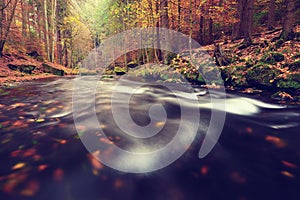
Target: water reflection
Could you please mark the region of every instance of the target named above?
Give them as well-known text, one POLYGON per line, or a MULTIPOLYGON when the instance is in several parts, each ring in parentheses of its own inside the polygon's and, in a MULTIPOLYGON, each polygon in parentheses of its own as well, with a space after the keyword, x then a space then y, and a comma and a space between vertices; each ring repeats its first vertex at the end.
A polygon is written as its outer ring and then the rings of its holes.
MULTIPOLYGON (((213 199, 297 199, 300 194, 299 190, 300 178, 300 141, 299 136, 300 108, 296 106, 284 106, 277 104, 265 103, 256 99, 229 94, 226 106, 227 116, 224 130, 218 143, 209 156, 203 159, 198 159, 198 153, 210 115, 210 104, 208 95, 201 91, 199 98, 199 106, 192 109, 200 109, 201 116, 199 133, 194 143, 184 155, 172 165, 159 171, 140 175, 122 173, 106 167, 89 154, 80 141, 76 132, 72 115, 72 95, 73 83, 72 79, 59 79, 48 82, 36 82, 9 89, 1 89, 0 102, 0 199, 34 199, 49 200, 56 199, 60 200, 70 199, 74 200, 91 199, 200 199, 208 200, 213 199)), ((137 92, 131 103, 136 105, 133 110, 133 117, 139 124, 147 124, 149 119, 138 110, 145 114, 145 107, 141 104, 157 102, 164 102, 171 114, 170 129, 175 128, 178 117, 178 107, 169 92, 160 89, 149 87, 137 92)), ((110 86, 115 82, 106 82, 106 88, 98 92, 96 96, 96 112, 102 127, 110 140, 103 138, 99 135, 101 142, 108 143, 113 142, 121 147, 130 147, 135 141, 122 135, 109 114, 111 109, 108 103, 110 86)), ((165 134, 148 141, 138 140, 139 148, 144 146, 149 148, 162 146, 171 139, 172 135, 165 134)), ((84 134, 87 128, 83 126, 79 129, 79 134, 84 134)), ((87 113, 83 113, 82 119, 88 119, 87 113)), ((213 95, 217 98, 221 98, 217 91, 213 95)), ((102 153, 95 150, 94 154, 102 153)))

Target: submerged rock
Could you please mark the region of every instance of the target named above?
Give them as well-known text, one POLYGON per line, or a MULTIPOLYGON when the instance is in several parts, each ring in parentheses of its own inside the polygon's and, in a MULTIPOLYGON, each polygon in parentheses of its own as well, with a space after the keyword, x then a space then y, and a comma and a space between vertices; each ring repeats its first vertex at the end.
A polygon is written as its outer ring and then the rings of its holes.
POLYGON ((293 98, 289 93, 281 91, 279 91, 277 92, 270 97, 273 99, 278 100, 291 101, 295 99, 293 98))

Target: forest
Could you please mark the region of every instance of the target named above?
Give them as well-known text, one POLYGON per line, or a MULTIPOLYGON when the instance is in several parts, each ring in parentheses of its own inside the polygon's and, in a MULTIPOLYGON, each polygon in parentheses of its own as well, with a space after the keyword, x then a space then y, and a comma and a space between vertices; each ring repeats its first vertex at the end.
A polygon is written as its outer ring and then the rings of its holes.
MULTIPOLYGON (((249 77, 248 83, 239 71, 250 71, 248 76, 255 76, 255 69, 262 71, 270 71, 276 75, 265 74, 267 82, 273 82, 277 87, 287 89, 291 88, 298 89, 300 84, 295 78, 299 78, 296 72, 299 68, 299 42, 300 36, 298 22, 299 24, 300 2, 296 0, 262 0, 258 1, 238 0, 223 1, 219 0, 143 0, 139 1, 103 0, 99 1, 89 0, 43 0, 3 0, 0 5, 1 10, 0 43, 0 54, 2 62, 2 86, 5 82, 18 81, 9 77, 14 74, 7 66, 14 70, 19 70, 21 63, 17 63, 21 54, 34 59, 27 65, 36 61, 44 62, 41 68, 39 63, 20 70, 36 74, 42 74, 46 72, 57 74, 77 74, 82 62, 92 50, 98 47, 106 39, 121 32, 135 28, 159 27, 174 30, 189 36, 207 49, 220 68, 225 85, 233 86, 252 87, 253 78, 249 77), (263 62, 262 60, 275 60, 276 64, 271 61, 263 62), (281 80, 282 75, 289 78, 281 80), (289 79, 291 71, 293 77, 289 79), (280 67, 275 66, 280 62, 280 67), (10 64, 12 60, 16 61, 10 64)), ((142 49, 134 52, 127 53, 113 63, 105 73, 112 74, 118 71, 128 71, 127 67, 128 63, 136 65, 152 62, 160 62, 164 59, 169 65, 176 56, 165 53, 158 49, 142 49)), ((179 66, 188 79, 199 79, 199 76, 191 72, 193 67, 183 67, 179 66)), ((23 79, 27 74, 14 75, 23 79)), ((267 84, 258 82, 254 86, 267 84)))
POLYGON ((271 31, 279 27, 283 28, 280 37, 283 41, 295 38, 294 27, 299 21, 299 2, 286 0, 278 1, 269 0, 251 1, 241 0, 237 1, 207 0, 174 1, 170 0, 153 1, 149 0, 134 1, 106 0, 101 1, 83 0, 49 0, 5 0, 0 3, 1 19, 1 26, 0 55, 7 53, 29 53, 36 52, 42 59, 60 64, 69 68, 74 68, 87 54, 107 37, 132 28, 161 27, 172 29, 189 35, 203 45, 211 44, 217 41, 231 41, 244 38, 244 42, 248 47, 252 42, 252 35, 258 34, 267 30, 271 31))

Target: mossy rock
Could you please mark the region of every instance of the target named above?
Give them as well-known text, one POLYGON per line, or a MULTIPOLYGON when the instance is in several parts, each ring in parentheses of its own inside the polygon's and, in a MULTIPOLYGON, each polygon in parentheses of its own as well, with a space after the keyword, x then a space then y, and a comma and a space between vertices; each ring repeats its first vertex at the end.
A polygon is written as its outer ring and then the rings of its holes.
POLYGON ((128 63, 127 66, 129 68, 134 68, 138 66, 138 64, 136 62, 132 61, 128 63))
POLYGON ((36 67, 36 66, 28 64, 29 65, 25 64, 20 64, 22 65, 16 64, 8 64, 8 66, 11 70, 23 72, 27 74, 32 74, 32 72, 36 67))
POLYGON ((274 86, 275 79, 280 73, 281 72, 277 69, 272 68, 268 65, 263 63, 260 63, 256 65, 247 70, 246 76, 247 82, 251 85, 255 86, 268 87, 274 86))
POLYGON ((292 95, 286 92, 282 91, 279 91, 275 93, 276 94, 271 95, 271 99, 278 100, 282 101, 282 100, 286 101, 290 101, 295 100, 294 96, 293 98, 292 95))
POLYGON ((277 87, 279 88, 286 89, 300 89, 300 73, 295 73, 297 74, 292 74, 286 75, 288 76, 284 79, 280 79, 277 83, 277 87))
POLYGON ((261 62, 262 62, 273 65, 277 63, 277 62, 281 62, 284 61, 285 58, 284 55, 278 52, 270 52, 268 53, 267 53, 262 57, 261 62))
POLYGON ((64 76, 65 73, 64 70, 61 70, 56 68, 52 66, 50 65, 52 64, 43 63, 42 65, 44 70, 42 70, 46 73, 49 73, 60 76, 64 76))
POLYGON ((41 56, 39 56, 35 59, 40 62, 44 62, 45 61, 43 57, 41 56))
POLYGON ((244 87, 248 85, 248 84, 244 75, 246 68, 243 66, 227 66, 229 67, 221 68, 221 76, 224 81, 225 84, 227 85, 231 85, 237 87, 244 87))
POLYGON ((115 67, 114 68, 114 73, 117 75, 123 75, 127 72, 127 68, 123 67, 119 67, 117 66, 115 67))
POLYGON ((298 60, 294 62, 289 64, 289 67, 290 71, 296 71, 300 69, 300 60, 298 60))

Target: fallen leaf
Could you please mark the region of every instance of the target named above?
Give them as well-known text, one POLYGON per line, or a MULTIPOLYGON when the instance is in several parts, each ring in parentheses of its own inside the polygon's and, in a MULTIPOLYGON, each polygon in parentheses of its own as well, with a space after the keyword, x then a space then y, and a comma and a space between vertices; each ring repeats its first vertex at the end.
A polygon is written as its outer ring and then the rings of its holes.
POLYGON ((42 118, 38 118, 40 119, 36 119, 36 122, 41 123, 39 122, 44 122, 46 120, 42 118))
POLYGON ((283 165, 285 165, 287 167, 296 169, 297 167, 298 169, 298 166, 290 162, 284 161, 285 160, 281 161, 283 165))
POLYGON ((282 171, 281 174, 287 177, 291 178, 295 178, 295 176, 291 173, 287 171, 282 171))
POLYGON ((25 165, 25 163, 19 163, 15 165, 11 168, 14 170, 20 169, 24 167, 25 165))
POLYGON ((64 175, 64 171, 61 169, 60 168, 56 169, 53 173, 53 176, 55 181, 62 181, 64 175))
POLYGON ((209 168, 206 166, 202 166, 200 171, 201 171, 202 176, 203 175, 205 175, 209 172, 209 168))
POLYGON ((271 136, 267 135, 269 136, 266 136, 265 140, 275 145, 276 147, 281 148, 285 147, 286 145, 286 143, 284 141, 277 137, 271 136))

